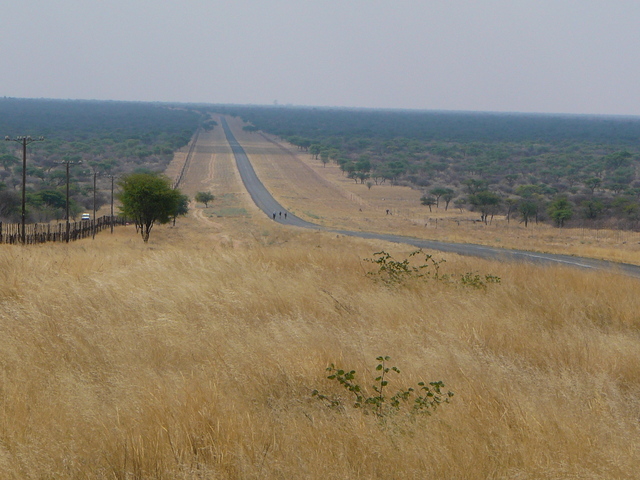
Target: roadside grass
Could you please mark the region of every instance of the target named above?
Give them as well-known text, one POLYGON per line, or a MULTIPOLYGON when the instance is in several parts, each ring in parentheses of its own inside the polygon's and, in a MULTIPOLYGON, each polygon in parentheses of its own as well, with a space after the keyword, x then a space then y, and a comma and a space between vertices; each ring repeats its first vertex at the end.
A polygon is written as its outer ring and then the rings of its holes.
POLYGON ((211 227, 192 219, 179 220, 176 227, 158 226, 146 247, 130 226, 67 245, 0 246, 0 470, 5 478, 230 478, 448 478, 455 479, 500 478, 547 479, 574 478, 633 478, 640 467, 640 399, 640 301, 638 280, 606 273, 493 262, 447 254, 441 271, 459 275, 469 272, 498 275, 502 282, 481 290, 420 278, 397 286, 377 282, 366 274, 376 266, 364 260, 382 247, 397 259, 407 258, 412 248, 282 227, 267 221, 222 218, 219 228, 231 239, 226 243, 207 240, 211 227), (403 388, 421 381, 442 380, 455 395, 450 403, 424 418, 390 417, 384 421, 355 409, 331 410, 310 395, 314 389, 338 395, 341 389, 326 378, 330 363, 355 369, 365 385, 379 355, 389 355, 402 372, 391 386, 403 388))
POLYGON ((249 215, 246 209, 239 207, 228 206, 228 207, 211 208, 206 210, 209 216, 224 217, 230 217, 247 216, 249 215))

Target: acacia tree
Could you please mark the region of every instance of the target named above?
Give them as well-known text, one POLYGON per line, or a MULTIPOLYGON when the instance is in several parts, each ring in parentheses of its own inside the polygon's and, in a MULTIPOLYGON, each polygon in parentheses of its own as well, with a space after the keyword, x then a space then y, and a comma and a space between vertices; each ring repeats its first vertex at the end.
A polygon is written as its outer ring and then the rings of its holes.
POLYGON ((435 197, 436 203, 436 207, 439 208, 439 201, 442 196, 450 192, 454 192, 450 189, 441 187, 437 187, 433 189, 428 192, 435 197))
POLYGON ((447 211, 450 203, 455 197, 456 195, 453 189, 447 188, 447 191, 442 197, 445 202, 445 211, 447 211))
POLYGON ((469 196, 468 200, 470 204, 477 208, 481 214, 481 219, 486 225, 489 215, 492 218, 501 202, 501 198, 498 194, 485 190, 484 190, 469 196))
POLYGON ((566 196, 559 196, 550 204, 548 208, 548 212, 550 216, 555 222, 558 227, 563 227, 565 222, 571 218, 573 214, 572 206, 566 196))
POLYGON ((529 222, 533 217, 537 215, 538 211, 538 204, 534 201, 530 199, 525 198, 520 201, 517 208, 519 212, 526 227, 527 227, 529 222))
POLYGON ((147 244, 152 226, 157 222, 161 224, 167 223, 177 214, 181 205, 182 195, 179 190, 171 188, 171 182, 167 177, 155 174, 143 173, 135 173, 123 177, 120 181, 121 192, 118 197, 121 203, 120 211, 122 215, 133 220, 140 231, 143 241, 147 244))
POLYGON ((206 208, 207 206, 208 208, 208 203, 213 201, 215 199, 214 195, 209 192, 197 192, 195 196, 195 200, 200 203, 204 203, 206 208))
POLYGON ((432 196, 427 196, 425 195, 420 198, 422 205, 425 205, 429 207, 430 212, 432 212, 432 207, 433 205, 437 205, 437 200, 432 196))

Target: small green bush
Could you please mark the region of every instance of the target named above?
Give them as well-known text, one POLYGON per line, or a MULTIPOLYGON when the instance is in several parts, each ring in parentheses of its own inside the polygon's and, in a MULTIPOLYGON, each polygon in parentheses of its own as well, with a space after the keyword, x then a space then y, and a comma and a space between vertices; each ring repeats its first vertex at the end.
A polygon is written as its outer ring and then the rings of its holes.
MULTIPOLYGON (((326 370, 331 374, 326 378, 337 382, 352 395, 353 408, 360 409, 366 414, 372 414, 379 418, 384 418, 404 411, 409 414, 431 414, 441 403, 449 403, 449 399, 455 394, 450 391, 444 392, 444 383, 440 381, 426 383, 418 382, 416 388, 399 389, 392 395, 387 394, 389 384, 388 375, 392 372, 400 375, 400 371, 396 366, 389 367, 386 363, 390 360, 389 356, 380 356, 375 359, 379 362, 375 370, 377 375, 370 390, 355 382, 356 371, 341 369, 332 364, 326 370)), ((345 406, 345 401, 338 396, 332 396, 321 394, 318 390, 314 390, 312 394, 331 408, 336 408, 345 406)))

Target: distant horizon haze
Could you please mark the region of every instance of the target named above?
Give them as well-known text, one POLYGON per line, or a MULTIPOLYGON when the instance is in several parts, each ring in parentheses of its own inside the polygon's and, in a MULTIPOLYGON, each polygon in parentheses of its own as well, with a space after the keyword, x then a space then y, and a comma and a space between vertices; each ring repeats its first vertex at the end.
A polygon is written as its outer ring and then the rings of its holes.
POLYGON ((151 0, 98 2, 25 0, 5 7, 0 22, 0 97, 184 103, 301 106, 331 108, 359 108, 400 110, 640 116, 640 2, 628 0, 540 0, 534 3, 526 0, 398 0, 391 2, 365 0, 308 2, 289 0, 223 2, 219 0, 151 0))
POLYGON ((514 115, 531 116, 589 117, 600 117, 619 118, 640 119, 640 115, 626 114, 552 112, 520 111, 461 110, 415 108, 376 107, 358 106, 316 105, 276 104, 238 103, 218 103, 192 101, 142 100, 133 100, 86 98, 64 98, 42 97, 16 97, 4 96, 3 99, 44 101, 95 102, 110 102, 163 104, 170 105, 200 105, 214 107, 230 107, 234 106, 243 107, 307 109, 368 111, 379 112, 435 113, 458 114, 514 115))

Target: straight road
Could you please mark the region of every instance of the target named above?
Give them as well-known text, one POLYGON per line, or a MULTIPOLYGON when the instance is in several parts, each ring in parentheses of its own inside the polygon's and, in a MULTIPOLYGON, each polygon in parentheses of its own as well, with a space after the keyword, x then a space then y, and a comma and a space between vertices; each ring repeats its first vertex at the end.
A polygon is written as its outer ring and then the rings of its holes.
POLYGON ((243 148, 235 138, 224 117, 220 119, 227 139, 235 157, 237 167, 244 184, 255 204, 269 217, 279 223, 300 227, 326 231, 349 236, 368 239, 375 239, 398 243, 408 244, 423 249, 434 250, 503 261, 515 261, 551 265, 563 265, 585 269, 607 270, 621 273, 633 277, 640 278, 640 266, 566 255, 541 253, 519 250, 504 249, 474 244, 465 244, 434 241, 405 236, 367 232, 329 229, 302 219, 286 211, 273 197, 264 186, 257 176, 243 148))

